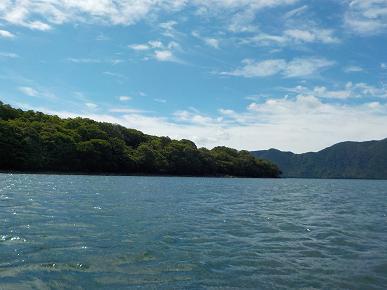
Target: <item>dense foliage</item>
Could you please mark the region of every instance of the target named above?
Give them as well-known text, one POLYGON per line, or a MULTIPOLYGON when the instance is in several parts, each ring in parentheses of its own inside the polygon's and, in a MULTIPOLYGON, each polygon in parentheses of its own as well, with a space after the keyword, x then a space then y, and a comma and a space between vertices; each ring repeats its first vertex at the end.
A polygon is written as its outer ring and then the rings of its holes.
POLYGON ((188 140, 172 140, 167 137, 157 137, 144 134, 139 131, 114 124, 98 122, 85 118, 65 119, 37 112, 15 109, 0 102, 0 170, 73 172, 96 173, 141 174, 188 175, 201 176, 226 176, 224 175, 247 177, 276 177, 280 174, 278 168, 270 162, 257 159, 246 151, 239 151, 225 147, 217 147, 211 150, 203 148, 198 149, 194 143, 188 140))
POLYGON ((263 151, 257 151, 252 153, 258 158, 262 158, 270 160, 279 166, 285 177, 316 178, 338 178, 371 179, 387 179, 387 139, 379 141, 359 142, 344 142, 325 149, 319 152, 315 152, 302 154, 294 154, 290 152, 282 152, 274 149, 263 151))

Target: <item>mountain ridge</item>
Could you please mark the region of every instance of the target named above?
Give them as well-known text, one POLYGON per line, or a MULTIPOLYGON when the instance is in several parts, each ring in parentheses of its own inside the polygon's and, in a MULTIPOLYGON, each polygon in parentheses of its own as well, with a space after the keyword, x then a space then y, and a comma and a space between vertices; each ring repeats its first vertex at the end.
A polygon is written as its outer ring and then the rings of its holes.
POLYGON ((269 160, 277 164, 282 172, 282 177, 307 178, 337 178, 360 179, 387 179, 387 138, 380 140, 373 140, 361 142, 355 141, 346 141, 338 143, 316 152, 310 152, 299 154, 287 151, 287 152, 274 149, 254 151, 251 152, 255 157, 269 160))

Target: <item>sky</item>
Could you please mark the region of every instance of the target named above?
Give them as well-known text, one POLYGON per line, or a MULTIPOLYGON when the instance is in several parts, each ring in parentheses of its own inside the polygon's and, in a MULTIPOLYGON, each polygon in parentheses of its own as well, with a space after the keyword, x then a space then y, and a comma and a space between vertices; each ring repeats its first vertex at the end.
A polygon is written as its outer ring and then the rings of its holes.
POLYGON ((0 0, 0 101, 19 108, 36 110, 65 117, 83 116, 100 121, 116 123, 154 135, 193 140, 197 145, 210 148, 220 145, 249 150, 259 150, 273 148, 299 153, 320 150, 341 141, 361 141, 387 138, 387 0, 127 0, 0 0))

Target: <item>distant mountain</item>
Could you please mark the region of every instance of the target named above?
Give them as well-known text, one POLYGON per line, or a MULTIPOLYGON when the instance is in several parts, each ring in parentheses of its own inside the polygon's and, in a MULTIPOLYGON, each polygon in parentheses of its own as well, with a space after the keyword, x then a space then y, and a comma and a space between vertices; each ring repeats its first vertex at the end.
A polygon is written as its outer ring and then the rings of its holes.
POLYGON ((345 142, 334 145, 321 151, 302 154, 296 154, 289 152, 284 152, 274 149, 252 152, 252 154, 258 158, 269 160, 278 165, 283 172, 282 177, 319 178, 342 178, 365 179, 387 179, 387 139, 379 141, 357 142, 345 142))

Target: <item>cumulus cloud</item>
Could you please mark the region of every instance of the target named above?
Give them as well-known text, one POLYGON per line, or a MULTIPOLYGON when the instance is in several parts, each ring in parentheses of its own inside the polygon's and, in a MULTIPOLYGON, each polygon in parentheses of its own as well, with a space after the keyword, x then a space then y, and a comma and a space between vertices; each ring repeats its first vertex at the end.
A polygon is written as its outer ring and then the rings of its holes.
POLYGON ((293 98, 270 98, 262 102, 253 102, 248 105, 245 110, 239 112, 225 108, 221 108, 216 116, 209 116, 193 109, 177 111, 171 117, 162 117, 130 109, 115 108, 103 114, 89 113, 74 113, 43 110, 49 113, 54 113, 64 117, 82 116, 100 121, 115 123, 131 128, 136 128, 146 133, 161 136, 168 136, 178 139, 190 139, 194 141, 200 146, 204 146, 209 148, 220 145, 224 145, 242 149, 253 150, 273 148, 298 152, 315 151, 341 141, 348 140, 360 141, 374 139, 383 139, 387 134, 387 104, 379 101, 370 102, 352 106, 333 103, 327 103, 313 95, 299 95, 293 98))
POLYGON ((323 58, 297 58, 290 61, 283 59, 270 59, 262 61, 246 60, 243 61, 243 66, 233 71, 229 72, 225 72, 221 73, 222 75, 239 76, 248 78, 259 77, 266 77, 275 75, 279 74, 285 77, 291 78, 296 77, 306 77, 311 76, 315 74, 324 69, 334 65, 334 62, 323 58))

